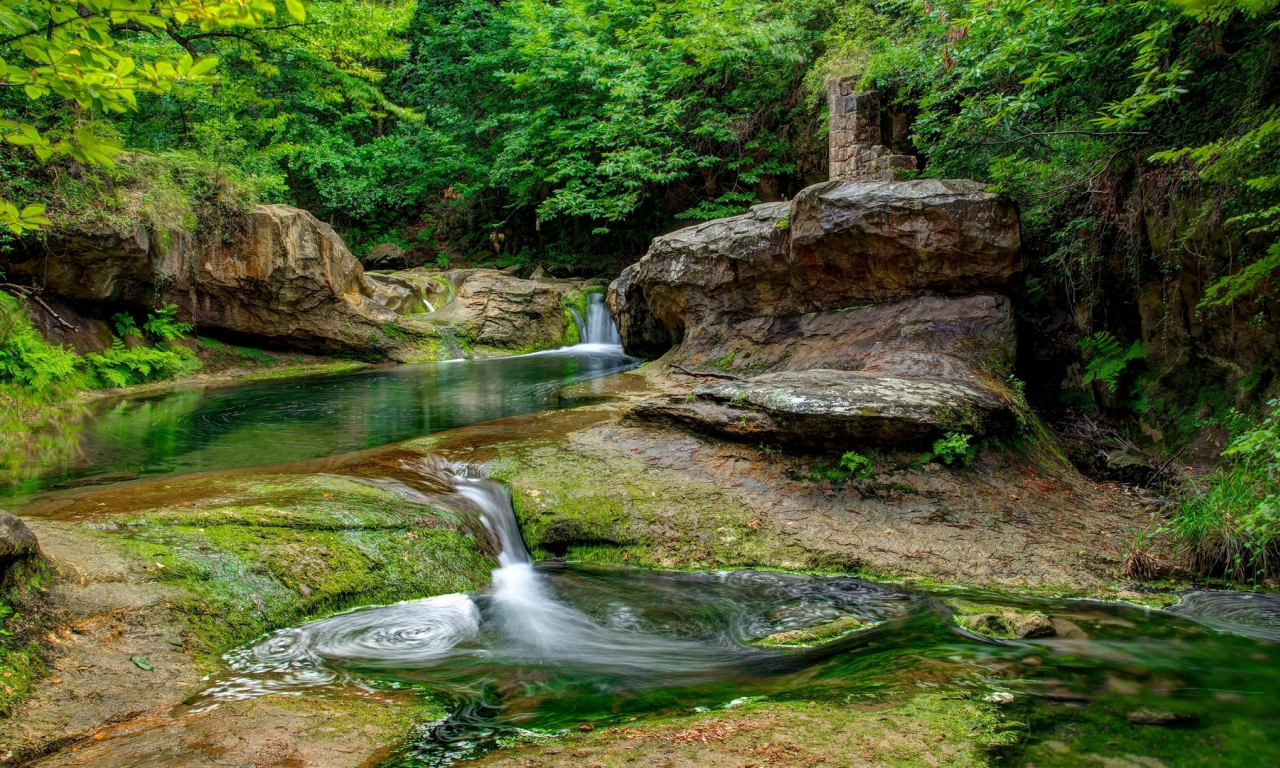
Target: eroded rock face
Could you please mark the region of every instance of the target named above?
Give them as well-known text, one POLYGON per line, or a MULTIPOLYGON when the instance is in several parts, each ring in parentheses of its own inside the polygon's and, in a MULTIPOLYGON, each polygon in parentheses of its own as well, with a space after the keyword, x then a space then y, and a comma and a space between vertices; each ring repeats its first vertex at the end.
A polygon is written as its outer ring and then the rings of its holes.
POLYGON ((654 239, 648 254, 611 287, 610 307, 627 349, 644 347, 651 356, 676 340, 672 361, 688 368, 735 374, 746 381, 697 387, 691 400, 651 402, 635 409, 636 417, 676 422, 745 439, 770 438, 811 444, 834 440, 898 443, 923 442, 952 430, 979 434, 1011 424, 1010 394, 1003 384, 1013 369, 1016 335, 1011 301, 1000 293, 1019 272, 1020 225, 1014 204, 971 181, 835 181, 808 187, 790 203, 759 204, 745 214, 688 228, 654 239))
POLYGON ((1007 426, 1011 416, 999 398, 978 386, 955 380, 898 377, 819 369, 766 374, 746 381, 727 381, 695 387, 693 403, 679 396, 637 406, 634 415, 651 420, 662 420, 697 427, 713 426, 720 432, 744 439, 764 439, 815 446, 862 444, 900 445, 926 441, 945 431, 958 430, 976 435, 1007 426))
POLYGON ((927 179, 902 182, 831 182, 806 188, 793 201, 790 221, 794 267, 805 302, 813 309, 829 309, 862 301, 881 301, 930 292, 960 294, 1005 288, 1019 270, 1020 229, 1017 207, 1008 199, 985 191, 985 186, 972 181, 927 179))
POLYGON ((632 281, 636 265, 624 269, 619 278, 610 283, 606 297, 606 303, 618 329, 626 352, 634 356, 650 358, 657 358, 680 340, 674 337, 671 329, 660 321, 650 306, 645 291, 632 281))
POLYGON ((394 275, 384 275, 376 273, 365 273, 365 279, 372 291, 374 299, 400 316, 426 312, 421 289, 414 283, 394 275))
POLYGON ((8 265, 9 274, 44 286, 47 293, 79 302, 126 302, 149 306, 162 301, 178 305, 182 321, 195 323, 198 329, 219 329, 296 347, 325 351, 354 350, 385 351, 397 343, 380 332, 385 324, 395 321, 396 314, 374 299, 362 268, 333 229, 305 211, 285 205, 262 206, 229 224, 218 239, 201 243, 178 231, 161 240, 141 228, 127 233, 108 231, 51 234, 46 248, 8 265))
POLYGON ((553 287, 531 280, 524 280, 493 270, 470 270, 461 282, 456 294, 447 305, 435 312, 409 318, 409 322, 440 326, 451 326, 472 343, 507 349, 550 346, 565 335, 564 310, 559 292, 553 287))

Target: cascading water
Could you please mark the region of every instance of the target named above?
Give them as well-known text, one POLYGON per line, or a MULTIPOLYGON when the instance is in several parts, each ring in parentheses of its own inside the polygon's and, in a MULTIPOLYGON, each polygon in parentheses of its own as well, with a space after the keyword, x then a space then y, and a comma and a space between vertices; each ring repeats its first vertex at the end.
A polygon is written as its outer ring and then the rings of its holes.
MULTIPOLYGON (((1097 712, 1120 712, 1113 729, 1131 728, 1123 715, 1138 706, 1169 707, 1171 702, 1204 718, 1270 727, 1280 674, 1273 645, 1280 626, 1280 600, 1267 596, 1193 594, 1173 613, 1084 601, 1019 601, 1019 608, 1043 610, 1087 637, 990 641, 958 630, 941 600, 918 592, 849 578, 749 571, 680 573, 579 565, 535 566, 523 542, 507 488, 440 460, 413 466, 415 480, 364 479, 409 501, 476 516, 500 548, 491 588, 474 595, 454 594, 353 611, 277 632, 256 644, 225 655, 229 669, 195 702, 198 709, 231 699, 332 688, 418 685, 454 701, 457 709, 444 721, 423 725, 397 765, 443 766, 484 753, 501 734, 534 727, 543 733, 586 722, 698 707, 733 706, 747 696, 845 701, 948 683, 962 696, 983 696, 995 687, 1051 708, 1055 700, 1098 701, 1097 712), (782 631, 806 628, 849 615, 876 625, 809 648, 783 650, 752 646, 749 641, 782 631), (1215 698, 1223 690, 1238 698, 1215 698)), ((985 593, 973 597, 986 602, 1006 599, 985 593)))
POLYGON ((584 332, 582 337, 583 343, 614 346, 621 346, 620 336, 606 305, 604 295, 600 293, 590 293, 589 297, 584 332))

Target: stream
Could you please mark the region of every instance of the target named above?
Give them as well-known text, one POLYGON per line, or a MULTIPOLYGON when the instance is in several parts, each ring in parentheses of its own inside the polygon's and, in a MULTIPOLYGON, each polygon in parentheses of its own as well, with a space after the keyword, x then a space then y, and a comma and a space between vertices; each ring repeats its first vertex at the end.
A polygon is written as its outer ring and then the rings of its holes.
MULTIPOLYGON (((196 711, 267 694, 323 696, 351 689, 416 689, 449 704, 451 716, 422 726, 388 765, 404 768, 447 765, 484 754, 512 735, 538 737, 588 725, 602 727, 658 715, 734 707, 755 697, 879 707, 921 692, 940 691, 1000 703, 1020 742, 997 757, 1007 765, 1251 766, 1280 764, 1280 598, 1254 593, 1192 592, 1166 611, 1066 598, 1020 597, 955 588, 918 589, 845 577, 754 571, 669 572, 557 562, 534 563, 523 542, 507 488, 484 477, 484 466, 437 467, 453 506, 469 508, 492 535, 501 554, 489 588, 474 595, 454 594, 346 612, 280 631, 226 654, 224 667, 190 703, 196 711), (1033 640, 992 641, 960 629, 951 614, 957 600, 1043 612, 1052 619, 1057 635, 1033 640), (860 628, 811 647, 773 648, 758 642, 773 633, 805 629, 848 617, 858 619, 860 628)), ((27 493, 89 478, 221 470, 316 458, 375 447, 458 426, 570 404, 555 395, 564 386, 628 369, 638 363, 622 353, 603 307, 590 306, 581 346, 513 358, 403 366, 357 374, 124 400, 103 406, 85 436, 82 459, 73 467, 52 467, 27 493)))
MULTIPOLYGON (((1123 754, 1150 760, 1135 765, 1269 765, 1280 758, 1280 598, 1252 593, 1192 593, 1171 610, 1146 610, 1116 603, 1026 598, 957 589, 918 590, 848 578, 752 571, 677 572, 532 561, 523 543, 507 489, 467 466, 455 466, 448 481, 500 543, 502 553, 489 590, 358 609, 278 632, 226 655, 227 670, 200 696, 195 708, 268 694, 319 695, 346 687, 417 687, 451 702, 455 712, 443 721, 423 725, 395 763, 404 766, 442 766, 486 753, 505 735, 549 735, 572 726, 622 724, 637 716, 735 706, 753 697, 867 704, 912 691, 947 689, 1004 705, 1027 732, 1024 743, 1052 739, 1072 754, 1123 754), (947 601, 955 598, 1042 612, 1052 616, 1059 636, 1036 640, 992 641, 957 628, 947 601), (772 633, 807 628, 850 615, 868 627, 813 647, 780 649, 752 645, 772 633), (1163 725, 1130 722, 1134 715, 1163 718, 1163 725)), ((1007 764, 1024 764, 1015 749, 1007 764)))

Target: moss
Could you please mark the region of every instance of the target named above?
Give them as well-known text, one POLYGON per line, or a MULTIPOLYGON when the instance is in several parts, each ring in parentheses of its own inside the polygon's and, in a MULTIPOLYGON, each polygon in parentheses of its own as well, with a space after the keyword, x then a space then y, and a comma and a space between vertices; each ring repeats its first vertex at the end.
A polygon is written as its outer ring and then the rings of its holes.
POLYGON ((811 628, 777 633, 770 635, 755 642, 756 645, 771 647, 809 647, 827 642, 858 630, 867 628, 873 624, 853 616, 843 616, 811 628))
POLYGON ((644 718, 584 733, 569 731, 560 739, 539 742, 492 754, 483 763, 492 766, 542 764, 537 758, 571 754, 575 764, 620 768, 636 765, 638 757, 669 756, 668 764, 719 765, 847 765, 854 755, 870 765, 919 766, 954 765, 987 765, 994 752, 1015 743, 1021 735, 1013 731, 993 706, 960 696, 937 693, 913 697, 887 708, 874 709, 816 701, 754 701, 706 714, 644 718))
POLYGON ((188 625, 200 650, 215 653, 271 630, 358 605, 377 604, 453 592, 472 591, 487 584, 492 563, 480 554, 474 541, 449 514, 400 500, 386 491, 337 477, 313 476, 278 482, 251 481, 232 502, 195 510, 161 509, 131 520, 115 534, 157 581, 184 589, 189 596, 174 604, 174 610, 188 625))
POLYGON ((566 309, 564 312, 564 317, 565 329, 564 334, 559 343, 562 346, 571 346, 580 343, 581 339, 580 331, 570 311, 566 309))
POLYGON ((778 563, 772 554, 782 548, 769 531, 751 527, 752 515, 726 490, 679 476, 653 478, 639 461, 627 458, 586 455, 559 450, 556 442, 534 441, 503 445, 491 474, 512 486, 515 509, 529 547, 551 555, 565 555, 571 547, 594 562, 621 562, 648 567, 687 568, 778 563), (598 482, 601 477, 615 478, 609 485, 598 482))

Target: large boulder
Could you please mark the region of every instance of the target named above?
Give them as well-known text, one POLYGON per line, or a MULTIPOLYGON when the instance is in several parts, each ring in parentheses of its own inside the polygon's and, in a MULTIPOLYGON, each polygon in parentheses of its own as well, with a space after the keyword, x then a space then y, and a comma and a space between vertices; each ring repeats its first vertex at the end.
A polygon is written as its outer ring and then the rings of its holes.
POLYGON ((678 342, 670 328, 661 321, 653 311, 644 290, 634 283, 633 278, 636 267, 632 265, 624 269, 619 277, 609 284, 606 296, 606 303, 615 322, 626 353, 638 357, 657 358, 678 342))
POLYGON ((553 345, 565 335, 565 313, 560 294, 555 288, 532 280, 523 280, 495 270, 470 270, 457 289, 457 293, 448 304, 434 312, 405 318, 412 324, 452 327, 458 335, 473 344, 504 349, 542 348, 553 345))
POLYGON ((381 243, 369 249, 361 261, 364 266, 370 269, 397 270, 405 268, 409 265, 405 250, 395 243, 381 243))
POLYGON ((846 441, 916 444, 953 430, 979 434, 1011 425, 1013 398, 1004 383, 1013 369, 1016 335, 1011 301, 1000 293, 1018 274, 1020 237, 1016 206, 971 181, 829 182, 804 189, 792 202, 757 205, 746 214, 697 225, 655 239, 645 257, 614 284, 609 303, 626 348, 646 345, 652 355, 676 344, 670 360, 683 368, 742 380, 695 388, 688 398, 647 402, 634 410, 635 417, 675 422, 744 439, 774 438, 801 442, 846 441))
POLYGON ((22 520, 4 510, 0 510, 0 586, 7 586, 9 573, 14 566, 39 558, 41 554, 37 538, 22 520))
POLYGON ((132 303, 147 306, 166 301, 180 307, 179 320, 195 323, 198 329, 224 330, 282 345, 328 351, 384 351, 396 345, 395 340, 380 333, 385 324, 395 321, 397 315, 375 300, 359 263, 331 227, 303 210, 283 205, 267 205, 228 221, 220 236, 201 242, 179 231, 157 238, 141 228, 125 231, 104 230, 51 233, 42 249, 27 251, 8 265, 9 275, 40 284, 48 293, 81 303, 132 303))

